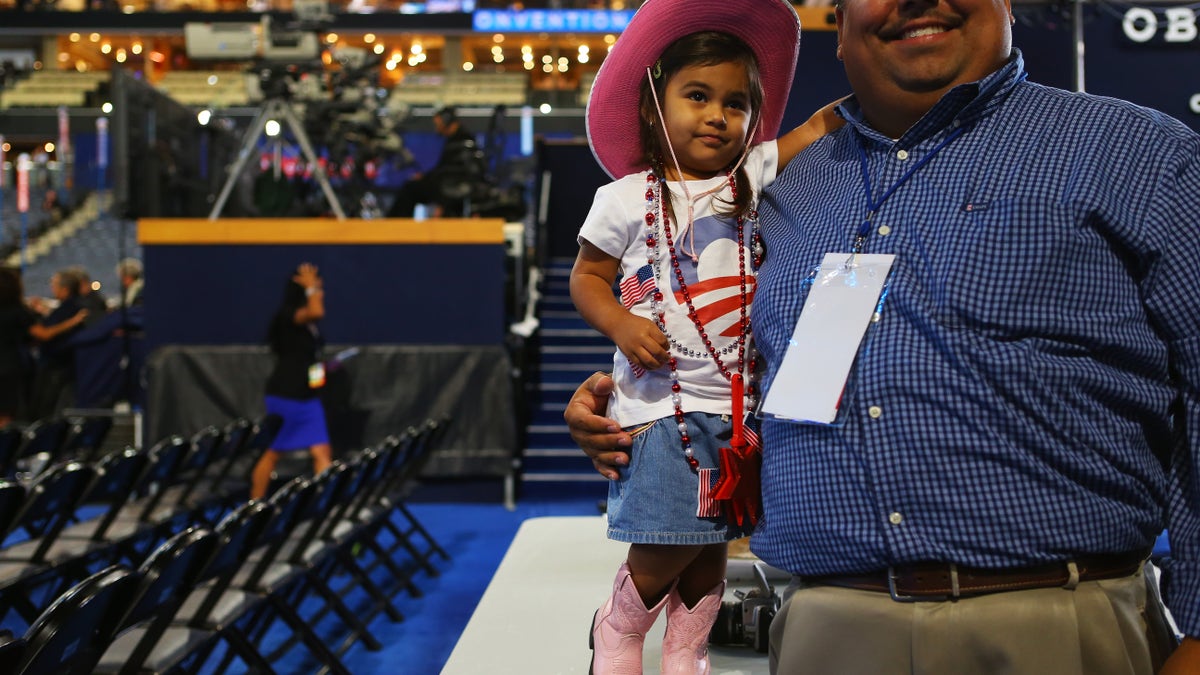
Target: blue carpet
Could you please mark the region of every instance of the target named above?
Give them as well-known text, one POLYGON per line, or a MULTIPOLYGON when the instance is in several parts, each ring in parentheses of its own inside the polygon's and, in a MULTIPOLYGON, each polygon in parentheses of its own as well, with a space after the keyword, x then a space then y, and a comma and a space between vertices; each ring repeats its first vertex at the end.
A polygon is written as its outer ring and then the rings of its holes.
MULTIPOLYGON (((412 597, 402 590, 394 596, 394 605, 406 618, 397 624, 382 614, 372 620, 368 627, 384 646, 380 651, 370 651, 357 642, 342 657, 348 669, 356 675, 407 673, 429 675, 440 673, 522 522, 528 518, 570 515, 598 515, 598 501, 604 498, 606 487, 602 482, 573 487, 568 492, 551 490, 541 495, 526 495, 511 512, 499 503, 457 502, 410 502, 410 509, 450 555, 450 560, 434 559, 437 577, 420 571, 414 579, 423 597, 412 597)), ((280 674, 316 673, 321 666, 299 643, 274 664, 280 674)), ((318 633, 335 639, 329 645, 335 649, 346 629, 332 613, 318 623, 318 633)), ((270 649, 291 636, 285 624, 277 622, 263 637, 260 646, 270 649)), ((373 599, 357 590, 345 598, 350 607, 364 610, 373 599)), ((314 599, 306 599, 299 611, 309 617, 321 604, 314 599)), ((236 663, 226 672, 239 673, 247 671, 242 663, 236 663)), ((219 658, 212 658, 203 672, 212 673, 219 658)), ((383 573, 371 575, 381 583, 389 578, 383 573)))

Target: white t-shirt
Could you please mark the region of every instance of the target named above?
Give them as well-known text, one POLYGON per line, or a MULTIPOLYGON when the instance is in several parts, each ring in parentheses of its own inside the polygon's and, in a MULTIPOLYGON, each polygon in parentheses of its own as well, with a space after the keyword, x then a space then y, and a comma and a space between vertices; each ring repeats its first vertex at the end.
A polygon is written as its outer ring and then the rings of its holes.
MULTIPOLYGON (((639 278, 651 283, 639 284, 641 299, 629 308, 633 314, 652 320, 653 288, 661 288, 671 355, 677 359, 683 411, 731 414, 730 385, 708 352, 690 316, 671 263, 660 217, 656 219, 656 238, 660 254, 657 272, 649 262, 652 254, 646 243, 647 171, 623 177, 600 188, 578 236, 620 261, 621 280, 639 278)), ((687 203, 680 182, 669 182, 675 217, 671 223, 676 255, 696 311, 701 317, 712 344, 730 373, 737 371, 739 325, 741 314, 739 264, 735 219, 714 213, 727 210, 731 195, 728 186, 694 202, 693 232, 680 232, 687 219, 687 203), (697 262, 692 260, 693 244, 697 262)), ((606 414, 626 428, 673 415, 675 411, 670 395, 670 368, 666 365, 636 377, 628 359, 618 351, 614 357, 615 389, 606 414)), ((775 178, 779 158, 775 140, 752 147, 743 164, 756 198, 775 178)), ((752 223, 747 219, 742 233, 747 279, 747 305, 753 296, 752 223)), ((694 197, 727 181, 725 175, 706 180, 688 182, 688 189, 694 197)), ((748 361, 750 344, 745 345, 748 361)))

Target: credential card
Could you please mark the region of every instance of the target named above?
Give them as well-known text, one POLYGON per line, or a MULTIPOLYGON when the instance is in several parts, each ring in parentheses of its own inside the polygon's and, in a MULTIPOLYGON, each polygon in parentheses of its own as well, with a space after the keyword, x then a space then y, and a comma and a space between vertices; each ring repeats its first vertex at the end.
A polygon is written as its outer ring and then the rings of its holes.
POLYGON ((817 272, 778 371, 761 407, 762 414, 794 421, 831 424, 837 416, 839 402, 855 357, 877 305, 895 255, 827 253, 817 272))

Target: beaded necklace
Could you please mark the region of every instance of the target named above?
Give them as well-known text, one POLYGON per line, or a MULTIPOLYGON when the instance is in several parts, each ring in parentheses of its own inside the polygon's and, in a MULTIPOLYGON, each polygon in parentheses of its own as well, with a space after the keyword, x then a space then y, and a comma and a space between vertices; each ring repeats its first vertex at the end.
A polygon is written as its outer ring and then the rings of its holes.
MULTIPOLYGON (((751 410, 757 404, 757 390, 752 377, 757 365, 757 356, 750 340, 752 333, 748 311, 746 258, 744 245, 745 217, 739 215, 735 221, 739 263, 740 308, 737 340, 721 350, 717 350, 697 312, 679 263, 668 212, 663 203, 664 189, 669 200, 669 190, 665 189, 666 180, 651 170, 647 177, 646 203, 646 240, 649 261, 654 271, 657 289, 665 288, 660 277, 662 249, 659 245, 657 222, 661 222, 662 239, 690 318, 706 350, 725 379, 732 381, 733 375, 721 356, 731 354, 736 346, 737 358, 736 373, 747 380, 746 392, 751 410)), ((699 461, 695 458, 683 410, 676 356, 668 358, 672 402, 686 460, 693 471, 698 471, 699 461)), ((668 338, 672 347, 688 356, 698 357, 704 354, 685 347, 672 337, 666 326, 664 296, 661 290, 656 290, 652 297, 652 313, 656 324, 668 338)), ((758 227, 757 212, 753 209, 748 213, 751 224, 752 269, 756 271, 761 263, 764 249, 758 227)), ((735 200, 738 189, 733 171, 727 174, 727 183, 735 200)), ((692 227, 692 204, 689 198, 688 228, 692 227)), ((735 425, 740 425, 741 420, 735 420, 735 425)))

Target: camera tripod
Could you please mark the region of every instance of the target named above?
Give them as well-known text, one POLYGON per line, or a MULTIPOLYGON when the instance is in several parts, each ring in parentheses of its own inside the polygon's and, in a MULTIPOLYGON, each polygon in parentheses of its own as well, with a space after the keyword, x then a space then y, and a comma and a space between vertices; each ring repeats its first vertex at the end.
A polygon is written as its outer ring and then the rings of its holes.
POLYGON ((314 176, 337 218, 345 221, 346 216, 322 166, 317 157, 300 121, 286 99, 277 97, 267 100, 262 106, 243 137, 236 160, 210 213, 208 219, 217 220, 238 179, 250 158, 256 151, 258 142, 265 129, 267 122, 272 119, 279 119, 286 123, 299 145, 305 159, 312 168, 314 176))

